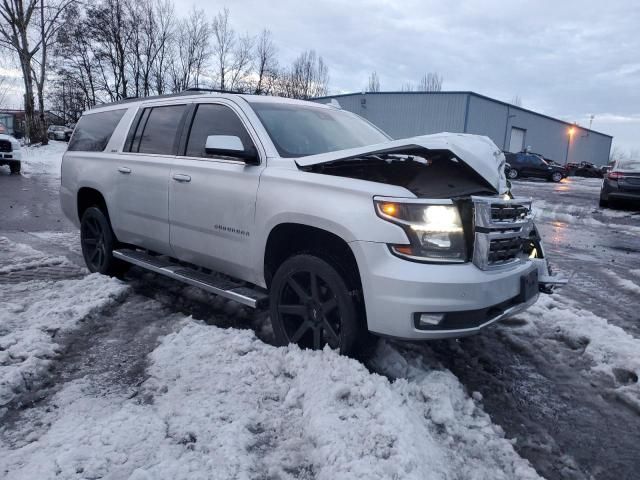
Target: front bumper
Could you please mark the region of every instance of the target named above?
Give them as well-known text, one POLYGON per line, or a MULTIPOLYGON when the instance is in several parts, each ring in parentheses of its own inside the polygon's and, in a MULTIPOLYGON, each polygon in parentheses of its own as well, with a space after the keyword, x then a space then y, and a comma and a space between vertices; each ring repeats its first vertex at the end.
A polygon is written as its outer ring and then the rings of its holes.
POLYGON ((490 324, 526 309, 538 299, 537 294, 525 301, 518 301, 521 291, 521 278, 540 268, 534 262, 526 261, 490 270, 481 270, 472 263, 440 265, 411 262, 392 255, 386 244, 373 242, 355 241, 350 244, 359 266, 369 330, 376 334, 411 340, 459 337, 476 333, 490 324), (445 320, 436 328, 417 328, 416 313, 445 313, 445 320))
POLYGON ((7 165, 13 162, 20 162, 22 158, 21 150, 13 150, 10 152, 0 152, 0 165, 7 165))

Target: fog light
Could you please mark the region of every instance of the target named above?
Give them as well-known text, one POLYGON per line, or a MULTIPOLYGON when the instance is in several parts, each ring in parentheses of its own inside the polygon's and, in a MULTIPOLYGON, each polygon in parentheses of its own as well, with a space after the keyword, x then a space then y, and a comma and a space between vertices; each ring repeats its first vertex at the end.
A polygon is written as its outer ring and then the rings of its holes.
POLYGON ((444 318, 444 314, 439 313, 433 314, 435 313, 421 313, 419 319, 420 326, 421 325, 434 326, 439 324, 444 318))

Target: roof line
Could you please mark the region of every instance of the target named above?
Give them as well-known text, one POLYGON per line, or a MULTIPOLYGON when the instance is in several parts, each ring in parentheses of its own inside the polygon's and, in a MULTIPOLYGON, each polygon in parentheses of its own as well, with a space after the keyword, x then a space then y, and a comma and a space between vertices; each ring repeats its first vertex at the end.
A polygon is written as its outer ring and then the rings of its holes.
POLYGON ((370 92, 350 93, 317 97, 310 100, 320 100, 362 95, 398 94, 407 95, 427 95, 460 94, 473 96, 516 109, 542 117, 559 122, 568 126, 576 127, 587 132, 598 134, 612 139, 613 136, 559 119, 546 114, 541 113, 519 106, 490 97, 471 91, 442 91, 438 92, 416 91, 388 91, 384 92, 370 92))

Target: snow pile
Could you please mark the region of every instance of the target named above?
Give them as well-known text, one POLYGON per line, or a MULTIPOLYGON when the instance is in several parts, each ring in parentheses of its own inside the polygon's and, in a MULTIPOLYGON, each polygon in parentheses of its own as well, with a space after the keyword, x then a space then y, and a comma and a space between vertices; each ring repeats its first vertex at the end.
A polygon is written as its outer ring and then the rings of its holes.
POLYGON ((25 244, 13 242, 5 237, 0 237, 0 274, 6 274, 11 272, 45 266, 68 264, 71 263, 63 256, 51 256, 35 249, 25 244))
POLYGON ((44 146, 39 145, 23 147, 22 152, 22 170, 24 174, 44 174, 51 177, 55 180, 59 181, 61 174, 61 168, 62 156, 66 150, 67 146, 67 142, 51 141, 48 145, 44 146))
MULTIPOLYGON (((529 479, 539 478, 526 462, 515 454, 513 448, 448 371, 421 372, 390 384, 386 378, 369 372, 362 364, 329 351, 302 351, 295 346, 276 348, 259 341, 252 332, 233 329, 223 330, 186 319, 182 330, 168 336, 151 355, 150 376, 137 397, 129 399, 98 395, 85 379, 72 383, 56 395, 52 424, 45 434, 14 450, 0 451, 0 469, 11 473, 11 479, 50 478, 127 478, 131 480, 212 478, 347 479, 447 479, 454 478, 529 479)), ((379 353, 379 364, 392 374, 412 372, 414 368, 390 348, 379 353)))

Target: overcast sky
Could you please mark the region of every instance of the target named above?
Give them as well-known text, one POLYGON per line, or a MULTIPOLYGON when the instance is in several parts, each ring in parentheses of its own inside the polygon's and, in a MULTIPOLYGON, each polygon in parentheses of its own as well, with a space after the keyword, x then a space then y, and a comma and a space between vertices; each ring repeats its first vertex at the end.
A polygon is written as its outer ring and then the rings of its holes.
POLYGON ((517 94, 525 107, 588 127, 590 114, 594 114, 593 129, 616 136, 613 143, 627 150, 640 148, 640 3, 635 1, 561 0, 535 2, 486 0, 460 2, 419 0, 313 0, 235 0, 231 2, 175 0, 180 13, 195 4, 212 15, 227 5, 234 28, 240 32, 258 33, 262 28, 271 29, 283 63, 291 60, 303 49, 314 49, 323 56, 330 69, 330 92, 337 93, 360 91, 366 86, 369 73, 376 69, 380 78, 381 90, 399 90, 405 82, 417 83, 423 72, 438 71, 444 78, 443 90, 470 90, 509 102, 517 94))

